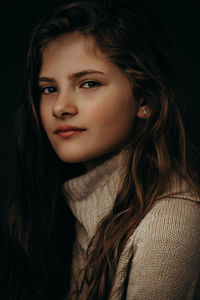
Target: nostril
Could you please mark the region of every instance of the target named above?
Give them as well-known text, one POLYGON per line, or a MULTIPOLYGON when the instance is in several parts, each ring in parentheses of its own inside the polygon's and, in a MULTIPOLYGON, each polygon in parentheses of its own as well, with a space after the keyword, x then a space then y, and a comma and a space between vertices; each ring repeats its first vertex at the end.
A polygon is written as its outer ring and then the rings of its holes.
POLYGON ((65 112, 61 114, 64 116, 67 115, 73 115, 73 114, 69 112, 65 112))
POLYGON ((57 110, 53 110, 52 114, 53 114, 54 117, 58 118, 62 118, 70 116, 73 116, 77 114, 78 112, 78 111, 74 109, 74 110, 67 111, 57 110))

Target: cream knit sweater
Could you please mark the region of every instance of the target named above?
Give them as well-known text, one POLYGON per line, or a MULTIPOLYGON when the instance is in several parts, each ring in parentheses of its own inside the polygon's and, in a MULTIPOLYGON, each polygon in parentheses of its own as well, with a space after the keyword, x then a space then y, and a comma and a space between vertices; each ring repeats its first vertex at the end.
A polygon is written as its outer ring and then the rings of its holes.
MULTIPOLYGON (((173 178, 166 188, 166 193, 157 201, 153 207, 141 222, 133 234, 129 239, 121 255, 109 300, 183 300, 200 299, 200 282, 199 278, 200 266, 200 199, 190 194, 186 185, 175 177, 173 178), (169 193, 175 194, 169 197, 169 193)), ((98 224, 102 218, 106 216, 113 207, 115 199, 124 177, 127 168, 128 156, 127 151, 121 151, 121 152, 81 176, 72 179, 64 183, 63 189, 67 202, 75 216, 77 220, 76 227, 77 236, 74 248, 72 273, 71 290, 70 294, 67 299, 84 299, 84 295, 79 295, 75 292, 80 283, 82 276, 82 271, 86 262, 86 252, 89 242, 95 233, 98 224)))

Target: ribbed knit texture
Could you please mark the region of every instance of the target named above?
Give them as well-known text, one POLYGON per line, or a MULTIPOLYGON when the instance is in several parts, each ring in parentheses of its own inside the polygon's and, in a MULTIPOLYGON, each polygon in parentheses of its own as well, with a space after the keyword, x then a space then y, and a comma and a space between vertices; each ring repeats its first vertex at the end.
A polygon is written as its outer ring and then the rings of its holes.
MULTIPOLYGON (((161 199, 156 202, 153 207, 140 223, 135 231, 128 241, 122 253, 118 265, 114 283, 109 300, 118 300, 122 299, 133 300, 183 300, 200 299, 199 283, 200 261, 200 200, 189 192, 188 187, 175 176, 173 178, 166 188, 166 192, 161 199), (174 193, 172 197, 168 195, 174 193)), ((64 183, 63 188, 66 200, 75 216, 77 220, 76 229, 77 233, 76 242, 74 247, 71 291, 75 293, 66 299, 83 299, 84 295, 81 296, 76 294, 76 290, 80 283, 83 275, 83 270, 86 263, 86 252, 89 242, 95 233, 97 226, 101 219, 107 215, 113 207, 115 199, 127 170, 128 156, 128 151, 123 151, 101 164, 95 168, 80 176, 72 179, 64 183)))

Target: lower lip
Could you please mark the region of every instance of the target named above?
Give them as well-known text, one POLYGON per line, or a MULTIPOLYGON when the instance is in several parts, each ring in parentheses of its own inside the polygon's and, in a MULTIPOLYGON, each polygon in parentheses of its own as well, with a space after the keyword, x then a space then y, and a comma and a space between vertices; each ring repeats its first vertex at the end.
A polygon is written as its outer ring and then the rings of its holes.
POLYGON ((82 131, 61 131, 57 133, 58 136, 63 138, 66 139, 79 134, 84 132, 86 130, 82 131))

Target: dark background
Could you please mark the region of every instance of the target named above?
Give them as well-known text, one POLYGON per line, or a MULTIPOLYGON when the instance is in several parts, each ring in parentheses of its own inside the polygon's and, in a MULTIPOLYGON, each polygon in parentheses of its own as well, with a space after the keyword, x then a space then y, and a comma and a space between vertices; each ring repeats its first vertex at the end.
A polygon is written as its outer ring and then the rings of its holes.
MULTIPOLYGON (((13 168, 13 144, 12 127, 15 114, 20 102, 20 97, 22 92, 25 73, 25 61, 30 34, 33 26, 43 15, 47 13, 56 6, 64 3, 64 1, 38 1, 38 0, 22 2, 18 0, 1 4, 1 38, 0 43, 2 52, 1 57, 1 125, 0 123, 1 137, 0 155, 1 163, 0 173, 1 193, 1 199, 6 201, 7 195, 10 188, 10 180, 12 176, 13 168)), ((167 33, 173 49, 175 58, 174 63, 181 81, 184 95, 187 100, 187 127, 190 135, 196 135, 198 140, 200 136, 199 133, 200 128, 199 115, 200 106, 199 95, 199 74, 200 64, 199 60, 200 48, 200 22, 198 5, 198 1, 162 0, 150 0, 146 1, 160 20, 161 23, 167 33)))

